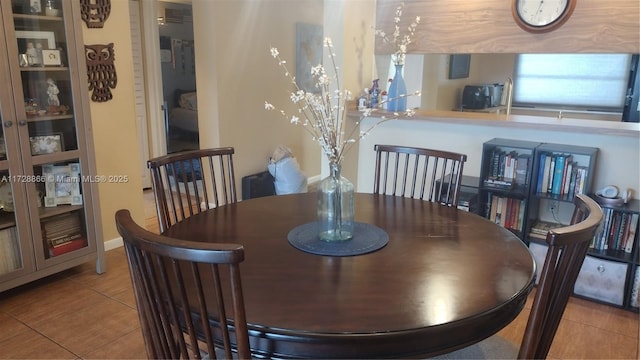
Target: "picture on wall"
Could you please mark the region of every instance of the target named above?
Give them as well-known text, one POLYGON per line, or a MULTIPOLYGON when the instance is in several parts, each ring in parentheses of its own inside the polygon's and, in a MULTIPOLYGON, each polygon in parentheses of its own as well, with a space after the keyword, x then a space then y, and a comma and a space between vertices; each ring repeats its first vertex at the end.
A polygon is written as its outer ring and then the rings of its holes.
POLYGON ((450 56, 449 79, 453 79, 468 78, 470 69, 470 54, 452 54, 450 56))
POLYGON ((318 92, 313 78, 310 71, 312 67, 322 63, 323 39, 323 29, 322 25, 302 23, 296 23, 296 72, 295 76, 298 87, 302 90, 312 93, 318 92))

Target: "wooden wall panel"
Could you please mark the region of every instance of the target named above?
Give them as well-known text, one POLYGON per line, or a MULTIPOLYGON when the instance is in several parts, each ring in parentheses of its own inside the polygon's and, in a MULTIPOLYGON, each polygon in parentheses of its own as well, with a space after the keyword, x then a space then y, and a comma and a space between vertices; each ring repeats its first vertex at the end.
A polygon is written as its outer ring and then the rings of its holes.
MULTIPOLYGON (((640 53, 640 0, 577 0, 577 5, 572 15, 566 23, 554 31, 543 34, 531 34, 517 26, 511 14, 511 0, 406 0, 404 13, 401 18, 401 29, 405 29, 417 14, 422 17, 413 43, 409 48, 410 53, 535 53, 539 52, 572 53, 607 52, 640 53)), ((398 0, 377 0, 376 29, 383 29, 389 33, 393 32, 393 19, 398 0)), ((388 53, 388 51, 378 38, 376 44, 376 53, 388 53)))

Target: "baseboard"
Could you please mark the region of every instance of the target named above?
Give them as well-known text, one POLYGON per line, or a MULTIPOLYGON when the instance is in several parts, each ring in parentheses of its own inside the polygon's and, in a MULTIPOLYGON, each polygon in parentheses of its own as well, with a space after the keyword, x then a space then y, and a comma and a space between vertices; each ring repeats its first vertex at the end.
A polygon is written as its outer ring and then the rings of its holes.
POLYGON ((307 178, 307 184, 308 190, 309 192, 317 190, 317 188, 322 178, 321 175, 316 175, 307 178))
POLYGON ((112 239, 104 242, 104 247, 105 251, 107 251, 115 249, 123 246, 123 241, 122 237, 117 237, 119 238, 112 239))

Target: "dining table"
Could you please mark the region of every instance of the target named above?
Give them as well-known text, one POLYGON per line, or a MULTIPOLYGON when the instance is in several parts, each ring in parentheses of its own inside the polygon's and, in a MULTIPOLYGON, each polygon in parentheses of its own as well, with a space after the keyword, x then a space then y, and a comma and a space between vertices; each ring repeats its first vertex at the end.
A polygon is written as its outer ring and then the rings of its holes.
POLYGON ((513 321, 523 308, 535 281, 535 262, 527 246, 512 232, 478 215, 436 203, 404 197, 356 192, 354 200, 356 226, 353 239, 329 244, 314 237, 313 226, 316 220, 317 194, 309 192, 256 198, 221 206, 189 217, 166 230, 164 235, 186 240, 242 244, 245 251, 245 258, 240 267, 251 350, 255 357, 284 358, 373 358, 428 357, 447 353, 476 343, 494 334, 513 321))

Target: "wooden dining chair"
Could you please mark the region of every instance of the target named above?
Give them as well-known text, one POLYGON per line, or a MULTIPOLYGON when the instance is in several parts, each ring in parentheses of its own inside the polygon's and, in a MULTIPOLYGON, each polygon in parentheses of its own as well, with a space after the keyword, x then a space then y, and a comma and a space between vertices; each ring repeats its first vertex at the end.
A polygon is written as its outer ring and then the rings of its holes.
POLYGON ((246 359, 251 357, 249 343, 239 265, 244 259, 244 249, 242 245, 185 241, 151 233, 135 223, 127 209, 116 211, 115 218, 117 229, 123 239, 131 276, 136 302, 147 354, 150 359, 203 358, 246 359), (204 287, 214 289, 213 293, 205 293, 204 287))
POLYGON ((467 158, 465 154, 423 148, 378 144, 374 146, 376 154, 374 185, 373 193, 416 198, 439 203, 450 206, 457 206, 464 164, 467 158))
POLYGON ((173 153, 148 160, 147 165, 150 170, 160 230, 162 233, 172 225, 196 213, 226 204, 237 202, 237 195, 233 162, 234 147, 225 147, 195 150, 173 153))
POLYGON ((546 358, 554 338, 589 247, 590 243, 595 235, 603 219, 603 213, 601 208, 594 200, 583 194, 579 194, 574 197, 574 209, 570 225, 549 230, 546 237, 548 248, 538 283, 537 288, 522 341, 519 349, 513 344, 507 340, 495 335, 479 343, 439 357, 449 359, 472 358, 487 358, 491 359, 504 358, 535 359, 542 359, 546 358))

